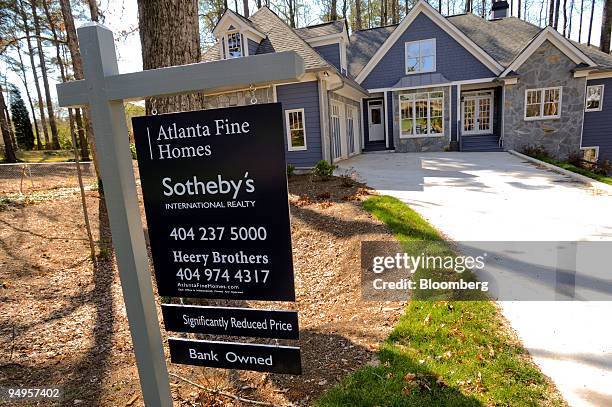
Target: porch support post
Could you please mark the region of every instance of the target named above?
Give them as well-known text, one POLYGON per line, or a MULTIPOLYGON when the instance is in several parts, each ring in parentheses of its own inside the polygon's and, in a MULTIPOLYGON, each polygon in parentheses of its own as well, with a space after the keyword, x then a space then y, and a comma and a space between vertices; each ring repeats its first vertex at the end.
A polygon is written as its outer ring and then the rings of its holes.
POLYGON ((383 102, 384 108, 384 131, 386 147, 388 149, 390 145, 388 133, 388 114, 387 91, 384 91, 383 98, 384 98, 383 102))
POLYGON ((456 111, 457 116, 457 120, 456 124, 457 130, 457 143, 459 151, 461 151, 461 118, 461 84, 457 84, 457 96, 456 105, 457 113, 456 111))

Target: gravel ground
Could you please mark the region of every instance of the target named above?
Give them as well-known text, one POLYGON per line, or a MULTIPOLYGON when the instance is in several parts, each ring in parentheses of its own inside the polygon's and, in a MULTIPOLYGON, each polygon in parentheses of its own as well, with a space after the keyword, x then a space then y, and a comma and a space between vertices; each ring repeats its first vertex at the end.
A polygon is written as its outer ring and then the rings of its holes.
MULTIPOLYGON (((0 386, 62 386, 65 394, 63 405, 142 405, 138 380, 120 284, 111 251, 94 266, 90 260, 79 196, 73 192, 42 202, 30 202, 26 205, 9 204, 0 208, 0 386)), ((275 309, 298 309, 300 320, 303 375, 295 376, 219 370, 169 364, 169 371, 208 387, 224 390, 244 397, 281 404, 307 405, 344 376, 368 363, 375 363, 375 352, 399 318, 403 304, 365 302, 360 300, 359 275, 360 242, 366 240, 393 240, 387 228, 362 209, 359 202, 370 193, 357 184, 347 187, 337 178, 324 182, 312 182, 309 176, 293 176, 289 182, 296 292, 296 303, 274 303, 248 302, 248 306, 275 309)), ((176 405, 187 405, 198 400, 210 405, 241 405, 226 398, 209 396, 191 385, 172 378, 171 385, 176 405)), ((103 216, 99 216, 100 201, 96 191, 88 191, 87 201, 96 240, 107 235, 103 216)))

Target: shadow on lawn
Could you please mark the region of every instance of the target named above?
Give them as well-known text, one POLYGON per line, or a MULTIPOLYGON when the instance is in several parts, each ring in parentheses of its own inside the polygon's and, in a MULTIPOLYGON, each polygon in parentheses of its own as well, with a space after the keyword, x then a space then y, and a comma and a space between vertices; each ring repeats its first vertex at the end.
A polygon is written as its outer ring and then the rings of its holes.
MULTIPOLYGON (((68 298, 66 306, 55 312, 49 317, 35 324, 46 323, 55 319, 68 318, 81 307, 93 304, 95 316, 92 328, 83 326, 84 330, 93 330, 93 336, 89 350, 79 358, 69 359, 70 355, 62 361, 50 360, 46 361, 43 366, 9 362, 0 366, 3 376, 1 381, 4 386, 9 386, 61 387, 63 395, 60 405, 72 405, 75 400, 81 400, 83 405, 94 406, 101 405, 101 400, 105 368, 109 362, 112 346, 114 315, 111 287, 113 282, 112 249, 110 245, 110 233, 104 200, 100 199, 99 212, 100 242, 106 242, 108 255, 93 262, 93 287, 91 291, 68 298)), ((17 327, 17 337, 26 330, 33 326, 33 325, 17 327)), ((48 335, 55 334, 49 330, 48 335)))
POLYGON ((301 405, 332 406, 471 406, 483 406, 476 398, 462 394, 459 390, 438 380, 437 376, 404 353, 389 350, 383 347, 379 354, 380 362, 372 363, 376 358, 375 352, 340 335, 307 330, 301 333, 300 345, 302 350, 303 376, 271 375, 270 378, 279 389, 288 389, 286 395, 289 401, 301 405), (324 376, 319 373, 325 371, 324 376))

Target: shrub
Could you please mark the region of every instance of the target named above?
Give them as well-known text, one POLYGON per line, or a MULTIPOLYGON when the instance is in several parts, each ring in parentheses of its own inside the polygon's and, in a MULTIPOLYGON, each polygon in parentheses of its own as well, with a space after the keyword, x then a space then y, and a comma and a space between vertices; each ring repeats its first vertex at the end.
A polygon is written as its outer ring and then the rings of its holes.
POLYGON ((541 159, 547 160, 545 159, 550 159, 550 155, 547 150, 543 146, 539 145, 527 145, 522 149, 522 153, 537 159, 541 159))
POLYGON ((137 157, 136 148, 134 143, 131 143, 130 146, 131 156, 133 160, 137 159, 137 157))
POLYGON ((341 185, 344 187, 352 187, 355 183, 356 180, 357 182, 357 175, 356 171, 352 168, 345 170, 340 173, 339 177, 341 181, 341 185))
POLYGON ((329 180, 337 166, 330 164, 325 160, 320 160, 314 168, 313 172, 314 176, 324 181, 329 180))
POLYGON ((290 177, 293 175, 294 175, 295 170, 295 166, 291 164, 288 164, 287 167, 287 176, 290 177))

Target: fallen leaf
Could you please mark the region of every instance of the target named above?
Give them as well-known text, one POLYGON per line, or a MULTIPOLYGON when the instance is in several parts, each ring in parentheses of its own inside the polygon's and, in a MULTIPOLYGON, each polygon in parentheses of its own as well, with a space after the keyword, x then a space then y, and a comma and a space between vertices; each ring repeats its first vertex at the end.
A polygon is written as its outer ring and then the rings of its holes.
POLYGON ((130 406, 139 398, 139 394, 134 394, 126 404, 126 406, 130 406))

